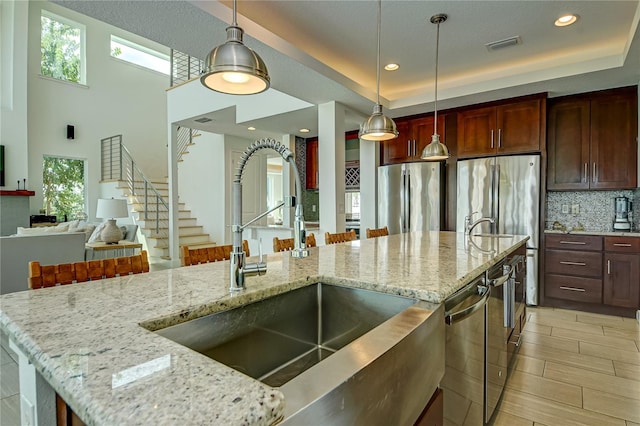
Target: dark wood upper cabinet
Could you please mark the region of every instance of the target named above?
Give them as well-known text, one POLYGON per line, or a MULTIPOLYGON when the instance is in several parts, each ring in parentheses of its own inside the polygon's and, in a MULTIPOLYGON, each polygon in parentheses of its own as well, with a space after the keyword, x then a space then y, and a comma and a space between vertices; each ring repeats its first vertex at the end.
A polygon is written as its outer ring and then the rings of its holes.
POLYGON ((539 152, 541 148, 541 136, 543 132, 544 120, 542 120, 544 108, 544 98, 484 107, 462 111, 458 113, 457 144, 459 158, 477 157, 516 153, 533 152, 539 152))
POLYGON ((306 151, 306 190, 319 190, 318 181, 318 138, 312 138, 307 140, 306 151))
POLYGON ((637 184, 637 87, 616 89, 555 99, 550 101, 548 121, 548 170, 547 189, 552 190, 624 189, 635 188, 637 184))
MULTIPOLYGON (((396 121, 397 129, 399 133, 398 138, 382 142, 381 145, 381 164, 384 165, 408 162, 421 161, 421 155, 422 151, 431 141, 434 129, 434 119, 433 115, 423 117, 396 121)), ((444 115, 438 115, 438 133, 441 137, 441 140, 446 142, 445 126, 446 118, 444 115)))
POLYGON ((590 154, 590 101, 583 99, 568 99, 560 102, 555 102, 549 107, 548 130, 548 188, 557 190, 561 189, 572 190, 589 188, 588 169, 590 154))

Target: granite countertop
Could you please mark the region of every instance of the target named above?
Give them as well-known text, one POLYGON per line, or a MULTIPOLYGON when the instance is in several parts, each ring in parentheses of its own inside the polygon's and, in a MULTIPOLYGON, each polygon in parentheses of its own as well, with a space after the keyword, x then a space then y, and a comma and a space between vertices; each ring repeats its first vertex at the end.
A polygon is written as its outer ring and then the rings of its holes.
POLYGON ((564 234, 587 235, 614 236, 635 237, 640 237, 640 232, 625 232, 603 231, 591 231, 559 230, 545 230, 544 232, 548 234, 564 234))
POLYGON ((272 424, 282 417, 285 401, 281 392, 148 330, 161 328, 321 281, 329 283, 370 289, 440 303, 479 274, 523 244, 529 237, 473 237, 474 244, 469 244, 464 234, 448 232, 427 232, 404 234, 312 248, 307 259, 293 259, 286 252, 267 256, 268 272, 265 276, 247 278, 245 292, 229 294, 228 261, 3 295, 0 299, 0 326, 29 358, 39 372, 86 423, 91 425, 138 424, 272 424))

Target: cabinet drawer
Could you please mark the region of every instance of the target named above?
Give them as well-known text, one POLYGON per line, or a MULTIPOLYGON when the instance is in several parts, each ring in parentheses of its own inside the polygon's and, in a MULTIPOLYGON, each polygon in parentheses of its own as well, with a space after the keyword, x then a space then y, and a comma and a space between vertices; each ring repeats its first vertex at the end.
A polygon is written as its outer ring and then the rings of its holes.
POLYGON ((640 253, 640 237, 605 237, 604 242, 604 247, 605 251, 610 252, 637 253, 640 253))
POLYGON ((547 248, 556 248, 566 250, 600 251, 602 250, 603 242, 603 238, 600 236, 567 234, 547 234, 545 238, 546 239, 545 246, 547 248))
POLYGON ((573 277, 553 274, 545 274, 545 295, 549 297, 588 303, 602 303, 602 280, 597 279, 573 277))
POLYGON ((603 256, 601 252, 583 252, 567 250, 547 250, 545 253, 545 273, 551 273, 584 277, 589 277, 598 278, 602 277, 603 260, 603 256))

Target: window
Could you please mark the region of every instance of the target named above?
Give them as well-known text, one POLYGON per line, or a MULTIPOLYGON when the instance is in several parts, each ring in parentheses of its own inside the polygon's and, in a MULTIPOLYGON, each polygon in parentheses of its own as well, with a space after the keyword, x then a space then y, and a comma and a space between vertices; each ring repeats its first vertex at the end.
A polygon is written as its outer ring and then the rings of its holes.
POLYGON ((167 55, 113 35, 111 35, 111 56, 137 65, 149 69, 159 72, 166 75, 170 75, 170 63, 169 56, 167 55))
MULTIPOLYGON (((269 156, 267 160, 267 209, 271 209, 283 201, 283 160, 281 156, 273 157, 269 156)), ((283 222, 282 207, 270 213, 267 217, 268 224, 282 225, 283 222)))
POLYGON ((75 159, 45 156, 43 162, 43 208, 46 215, 57 215, 60 222, 65 216, 69 219, 82 217, 86 215, 85 172, 85 161, 81 159, 75 159))
POLYGON ((85 51, 85 29, 82 25, 42 10, 41 15, 41 75, 62 80, 84 84, 86 80, 86 75, 84 63, 85 51))

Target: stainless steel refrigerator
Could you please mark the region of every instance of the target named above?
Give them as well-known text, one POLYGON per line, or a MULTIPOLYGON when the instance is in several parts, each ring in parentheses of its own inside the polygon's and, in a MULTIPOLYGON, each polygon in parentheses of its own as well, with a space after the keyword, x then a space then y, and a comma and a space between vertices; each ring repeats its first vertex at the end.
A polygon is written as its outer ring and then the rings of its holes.
POLYGON ((472 215, 472 221, 482 217, 491 217, 495 219, 495 225, 484 222, 474 229, 474 233, 490 233, 493 225, 499 234, 510 234, 527 235, 531 238, 527 243, 527 270, 526 303, 530 305, 537 305, 539 298, 538 288, 539 284, 538 275, 539 226, 540 196, 540 155, 518 155, 505 157, 495 157, 458 161, 457 166, 457 230, 462 231, 465 225, 465 216, 472 215))
POLYGON ((407 232, 433 230, 440 230, 443 218, 443 198, 444 167, 440 163, 426 162, 419 162, 382 166, 378 168, 378 227, 387 226, 390 234, 395 234, 407 232))

